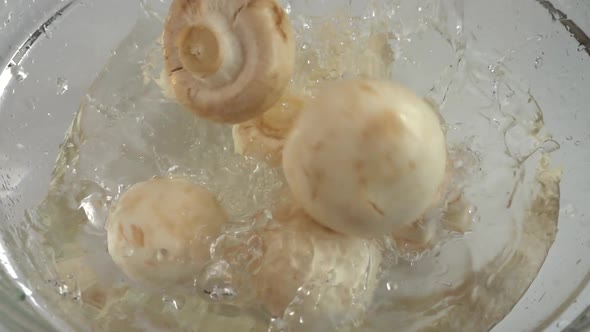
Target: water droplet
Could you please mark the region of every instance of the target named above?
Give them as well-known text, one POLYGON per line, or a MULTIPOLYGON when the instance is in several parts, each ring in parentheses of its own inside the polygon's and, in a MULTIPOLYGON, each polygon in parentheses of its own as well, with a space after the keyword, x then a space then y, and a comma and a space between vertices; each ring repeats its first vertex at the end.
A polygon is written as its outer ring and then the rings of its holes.
POLYGON ((26 72, 21 68, 14 66, 16 67, 12 67, 12 73, 17 82, 22 82, 28 77, 28 73, 26 72))
POLYGON ((271 318, 268 331, 271 332, 282 332, 286 331, 287 327, 287 323, 281 318, 275 317, 272 318, 271 318))
POLYGON ((541 147, 545 152, 551 153, 556 151, 560 149, 560 144, 554 140, 552 139, 548 139, 550 140, 545 141, 541 147))
POLYGON ((490 73, 494 74, 496 71, 497 65, 490 65, 489 64, 488 69, 490 72, 490 73))
POLYGON ((268 222, 272 221, 273 217, 273 215, 271 211, 267 209, 265 209, 264 212, 264 217, 266 222, 268 222))
POLYGON ((123 250, 123 257, 131 257, 133 256, 135 251, 134 248, 127 248, 123 250))
POLYGON ((536 69, 540 69, 538 68, 542 67, 543 63, 543 59, 540 55, 539 57, 536 57, 535 62, 534 68, 536 69))
POLYGON ((568 136, 567 138, 566 136, 566 140, 570 141, 574 139, 573 138, 572 136, 568 136))
POLYGON ((582 142, 581 141, 577 141, 573 144, 575 144, 575 146, 580 146, 582 142))
POLYGON ((57 290, 60 295, 65 296, 68 294, 69 288, 65 283, 59 282, 61 283, 57 283, 57 290))
POLYGON ((576 216, 576 211, 575 207, 571 204, 566 204, 565 207, 564 205, 560 211, 560 213, 562 213, 566 216, 571 218, 575 218, 576 216))
POLYGON ((198 294, 209 301, 220 302, 232 301, 236 298, 238 293, 233 283, 235 278, 230 266, 226 261, 216 261, 205 267, 202 274, 197 282, 198 294))
POLYGON ((174 310, 178 311, 183 309, 185 302, 185 300, 180 298, 174 298, 174 299, 164 296, 163 299, 163 301, 173 308, 174 310))
POLYGON ((236 296, 236 292, 234 288, 230 286, 220 287, 214 286, 209 295, 210 299, 216 301, 231 300, 236 296))
POLYGON ((40 29, 43 34, 48 38, 51 38, 52 36, 52 32, 49 25, 43 24, 40 29))
POLYGON ((87 218, 91 225, 93 225, 97 229, 103 230, 105 226, 108 213, 108 207, 107 196, 105 192, 100 187, 98 191, 94 192, 89 195, 85 197, 80 201, 79 208, 83 210, 87 218))
MULTIPOLYGON (((12 16, 12 12, 9 12, 6 18, 2 24, 2 26, 0 26, 0 30, 4 28, 6 28, 7 25, 11 22, 12 16)), ((7 0, 4 0, 6 1, 5 2, 4 1, 5 5, 7 0)))
POLYGON ((69 88, 67 79, 66 79, 62 77, 58 77, 56 82, 57 84, 57 94, 60 95, 64 94, 69 88))
POLYGON ((397 291, 399 288, 399 284, 397 283, 388 282, 387 281, 386 286, 389 292, 390 291, 397 291))

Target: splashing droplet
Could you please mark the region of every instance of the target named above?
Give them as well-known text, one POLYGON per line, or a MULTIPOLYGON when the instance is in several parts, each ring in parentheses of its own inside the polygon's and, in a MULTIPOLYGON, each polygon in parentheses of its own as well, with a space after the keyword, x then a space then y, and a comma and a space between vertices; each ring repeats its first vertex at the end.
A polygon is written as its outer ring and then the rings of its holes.
POLYGON ((57 94, 59 95, 63 95, 69 88, 67 79, 66 79, 62 77, 58 77, 56 82, 57 84, 57 94))
POLYGON ((560 149, 560 144, 554 140, 552 139, 548 139, 550 140, 545 141, 542 146, 541 148, 546 152, 551 153, 556 151, 560 149))
POLYGON ((28 73, 23 70, 22 68, 14 67, 13 66, 12 71, 13 75, 17 82, 22 82, 28 77, 28 73))
POLYGON ((534 68, 537 69, 541 68, 543 64, 543 59, 540 55, 539 57, 536 57, 535 61, 534 68))
POLYGON ((133 248, 126 248, 123 252, 123 256, 126 257, 132 257, 134 255, 135 251, 133 248))

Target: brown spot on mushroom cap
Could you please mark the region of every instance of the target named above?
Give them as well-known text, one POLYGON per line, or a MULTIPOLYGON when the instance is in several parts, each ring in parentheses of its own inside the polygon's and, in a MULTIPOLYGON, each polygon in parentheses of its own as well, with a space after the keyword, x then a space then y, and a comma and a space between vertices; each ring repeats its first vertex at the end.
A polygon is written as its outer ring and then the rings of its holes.
POLYGON ((365 141, 375 141, 380 141, 388 137, 392 137, 400 136, 406 130, 404 125, 397 113, 386 109, 385 111, 376 113, 368 118, 365 126, 362 132, 362 139, 365 141))
POLYGON ((279 32, 285 42, 288 38, 286 31, 284 30, 283 23, 285 15, 285 14, 282 9, 280 9, 276 3, 272 3, 272 9, 275 16, 275 26, 279 32))
POLYGON ((143 230, 139 227, 135 225, 131 225, 130 228, 131 228, 132 238, 133 245, 139 247, 144 247, 145 244, 144 239, 144 234, 143 230))
POLYGON ((408 166, 411 170, 415 170, 417 166, 415 161, 411 160, 410 162, 409 160, 408 166))
POLYGON ((319 141, 316 142, 311 145, 312 152, 313 151, 315 153, 319 152, 322 148, 324 144, 323 142, 319 141))
POLYGON ((117 229, 117 237, 119 242, 128 242, 127 238, 126 237, 124 232, 123 225, 122 224, 118 224, 117 229))
POLYGON ((369 84, 367 82, 361 81, 359 84, 360 89, 365 92, 372 95, 378 95, 378 93, 375 88, 374 88, 369 84))
POLYGON ((363 171, 366 167, 365 162, 362 160, 357 160, 354 164, 355 171, 359 172, 357 173, 362 173, 363 171))
POLYGON ((377 204, 371 201, 368 202, 372 209, 378 213, 379 215, 384 216, 386 216, 385 215, 384 211, 380 208, 379 208, 377 204))

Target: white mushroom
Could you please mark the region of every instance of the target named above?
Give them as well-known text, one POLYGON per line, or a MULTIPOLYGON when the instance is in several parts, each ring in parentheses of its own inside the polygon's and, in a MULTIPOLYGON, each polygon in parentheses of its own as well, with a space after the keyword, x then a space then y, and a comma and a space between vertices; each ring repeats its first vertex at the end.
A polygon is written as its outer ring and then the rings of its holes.
POLYGON ((418 219, 436 198, 445 176, 446 160, 447 156, 444 135, 438 118, 431 106, 406 88, 393 82, 360 80, 338 82, 324 90, 312 104, 304 111, 292 130, 283 152, 283 164, 287 181, 295 197, 316 221, 336 231, 351 235, 374 236, 389 234, 418 219))
POLYGON ((381 259, 381 253, 375 242, 356 237, 350 237, 330 230, 316 223, 299 208, 289 207, 275 213, 274 222, 259 233, 262 243, 262 258, 253 268, 253 285, 258 299, 274 317, 289 317, 291 310, 304 321, 301 331, 328 331, 336 327, 346 325, 359 318, 372 301, 381 259))
POLYGON ((193 280, 210 257, 209 248, 221 231, 222 225, 227 221, 227 217, 215 198, 211 193, 187 179, 177 178, 158 178, 134 185, 124 193, 110 214, 107 221, 108 249, 112 258, 129 278, 150 288, 160 289, 187 285, 191 285, 193 280))
POLYGON ((163 50, 167 73, 173 90, 178 101, 197 115, 219 122, 236 123, 242 122, 261 114, 278 101, 290 79, 293 71, 295 48, 291 25, 284 11, 275 0, 174 0, 170 8, 163 35, 163 50))
POLYGON ((303 98, 291 95, 286 95, 280 99, 278 103, 262 115, 256 118, 233 126, 233 133, 234 145, 236 153, 266 161, 270 166, 279 166, 282 160, 282 153, 285 141, 296 119, 303 108, 305 102, 303 98))

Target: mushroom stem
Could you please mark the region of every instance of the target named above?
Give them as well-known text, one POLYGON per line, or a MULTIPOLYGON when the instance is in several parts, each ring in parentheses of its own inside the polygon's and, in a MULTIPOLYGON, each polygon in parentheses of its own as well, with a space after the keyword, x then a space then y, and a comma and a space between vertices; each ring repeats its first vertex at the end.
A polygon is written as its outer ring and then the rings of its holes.
POLYGON ((208 27, 200 25, 192 27, 185 27, 179 35, 177 41, 177 46, 180 52, 180 58, 184 68, 195 74, 204 76, 208 76, 216 72, 219 68, 222 62, 222 53, 220 50, 220 43, 216 34, 208 27))
POLYGON ((256 118, 233 126, 233 135, 235 152, 239 154, 263 160, 273 167, 281 166, 283 147, 290 131, 303 109, 305 104, 305 100, 303 96, 293 93, 287 93, 272 107, 267 112, 256 118))

